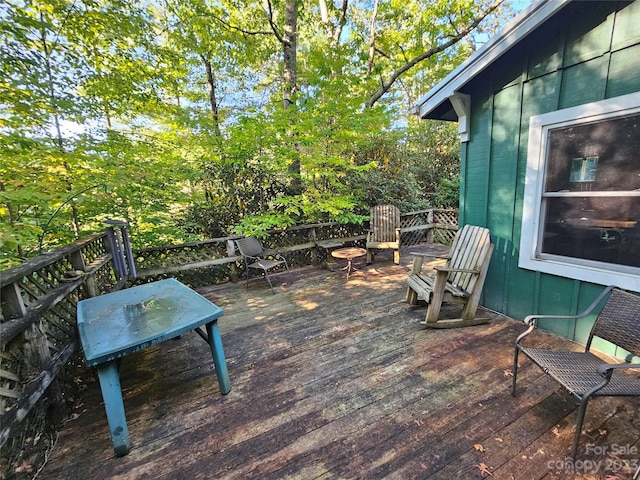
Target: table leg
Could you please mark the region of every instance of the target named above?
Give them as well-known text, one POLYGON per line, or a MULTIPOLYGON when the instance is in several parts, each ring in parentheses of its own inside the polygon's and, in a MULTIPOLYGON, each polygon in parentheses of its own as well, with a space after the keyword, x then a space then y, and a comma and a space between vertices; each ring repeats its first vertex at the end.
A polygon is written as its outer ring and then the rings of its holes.
POLYGON ((359 269, 354 266, 353 265, 353 259, 351 258, 347 258, 347 265, 341 270, 346 270, 347 274, 346 276, 347 280, 348 280, 350 273, 351 273, 358 270, 359 269))
POLYGON ((130 444, 120 383, 118 369, 118 361, 114 360, 98 366, 98 374, 104 402, 109 427, 113 445, 116 456, 123 456, 129 453, 130 449, 130 444))
POLYGON ((214 365, 218 379, 221 393, 226 395, 230 392, 231 388, 228 372, 221 339, 216 319, 206 325, 208 340, 213 358, 214 365))

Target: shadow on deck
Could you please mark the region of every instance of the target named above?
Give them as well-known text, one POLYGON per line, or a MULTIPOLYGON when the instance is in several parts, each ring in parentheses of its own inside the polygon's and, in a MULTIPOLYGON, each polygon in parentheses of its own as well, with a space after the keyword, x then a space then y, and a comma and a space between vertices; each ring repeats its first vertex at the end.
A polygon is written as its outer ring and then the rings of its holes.
MULTIPOLYGON (((448 330, 424 330, 419 324, 427 307, 411 307, 404 302, 404 282, 415 247, 403 252, 401 266, 393 265, 390 255, 382 254, 375 262, 345 279, 344 272, 311 267, 274 277, 275 296, 264 281, 209 287, 198 290, 226 312, 219 322, 233 390, 227 396, 221 396, 207 345, 194 332, 126 357, 122 364, 121 379, 132 447, 129 456, 114 458, 98 381, 89 384, 74 419, 67 423, 38 479, 187 479, 252 478, 267 479, 484 478, 501 479, 578 478, 630 478, 640 457, 638 399, 597 398, 590 403, 580 450, 582 463, 567 464, 563 462, 570 449, 577 403, 539 370, 523 360, 517 398, 510 397, 510 372, 515 336, 524 329, 520 323, 482 310, 492 318, 488 325, 448 330), (584 455, 587 442, 594 447, 584 455)), ((541 333, 539 338, 548 345, 568 344, 567 340, 541 333)), ((440 248, 425 244, 420 250, 440 248)))

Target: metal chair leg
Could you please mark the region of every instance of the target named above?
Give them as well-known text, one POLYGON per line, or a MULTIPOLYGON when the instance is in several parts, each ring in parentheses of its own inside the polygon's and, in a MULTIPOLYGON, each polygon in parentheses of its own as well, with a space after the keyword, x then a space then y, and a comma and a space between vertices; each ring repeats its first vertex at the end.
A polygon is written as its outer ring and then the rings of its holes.
POLYGON ((272 283, 266 269, 264 269, 264 273, 265 277, 268 282, 272 292, 272 294, 275 294, 272 284, 272 283))
POLYGON ((572 453, 571 457, 575 460, 577 453, 578 448, 582 430, 587 404, 590 397, 586 397, 581 399, 580 406, 578 411, 578 415, 575 434, 572 449, 572 453))
POLYGON ((519 349, 516 346, 514 354, 514 362, 512 372, 512 396, 515 397, 516 391, 516 385, 518 366, 519 349))

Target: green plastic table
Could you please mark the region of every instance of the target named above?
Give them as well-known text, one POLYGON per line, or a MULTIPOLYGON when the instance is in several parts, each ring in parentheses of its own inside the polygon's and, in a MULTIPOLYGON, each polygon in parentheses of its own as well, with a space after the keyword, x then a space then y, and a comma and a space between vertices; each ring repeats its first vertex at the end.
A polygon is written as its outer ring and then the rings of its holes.
POLYGON ((220 308, 196 292, 174 279, 168 279, 130 288, 80 301, 77 308, 79 333, 88 367, 96 365, 114 450, 117 456, 126 455, 131 450, 119 376, 119 364, 121 357, 178 336, 193 329, 209 344, 221 392, 226 395, 231 389, 230 382, 217 321, 224 313, 220 308), (200 328, 206 325, 206 333, 200 328))

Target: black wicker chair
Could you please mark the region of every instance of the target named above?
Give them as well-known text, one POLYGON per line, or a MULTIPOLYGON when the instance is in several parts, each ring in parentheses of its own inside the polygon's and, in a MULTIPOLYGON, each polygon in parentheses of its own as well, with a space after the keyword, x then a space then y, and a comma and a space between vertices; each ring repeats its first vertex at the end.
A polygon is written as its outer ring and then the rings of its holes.
POLYGON ((580 401, 576 430, 571 457, 576 458, 586 407, 589 399, 594 396, 640 396, 640 363, 609 364, 589 351, 594 336, 604 339, 626 350, 635 356, 640 358, 640 297, 611 286, 606 288, 586 310, 579 315, 571 316, 531 315, 524 320, 530 327, 517 338, 515 346, 512 393, 515 397, 519 351, 524 354, 580 401), (608 294, 608 299, 599 314, 591 330, 584 352, 558 351, 525 347, 520 342, 535 329, 537 319, 576 319, 586 317, 600 304, 608 294), (629 374, 621 369, 638 369, 636 374, 629 374))
POLYGON ((249 269, 254 269, 261 270, 269 284, 272 293, 275 293, 268 272, 279 267, 284 266, 288 273, 290 273, 286 259, 281 254, 277 253, 268 256, 272 258, 266 258, 267 256, 259 240, 254 237, 247 237, 235 240, 235 242, 241 255, 243 256, 245 265, 245 272, 247 281, 246 286, 248 286, 249 280, 249 269))

